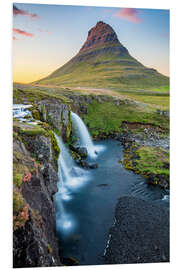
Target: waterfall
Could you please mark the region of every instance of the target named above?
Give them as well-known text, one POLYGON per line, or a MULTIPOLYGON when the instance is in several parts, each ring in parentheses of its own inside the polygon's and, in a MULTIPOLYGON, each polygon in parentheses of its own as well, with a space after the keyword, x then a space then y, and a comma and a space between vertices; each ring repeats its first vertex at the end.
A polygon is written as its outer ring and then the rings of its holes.
POLYGON ((58 186, 59 191, 62 195, 63 200, 67 200, 71 198, 71 193, 75 192, 78 188, 84 184, 89 178, 88 172, 78 167, 77 166, 63 142, 61 138, 54 133, 55 136, 59 147, 61 151, 61 152, 58 159, 58 173, 60 181, 59 182, 59 188, 58 186))
POLYGON ((72 123, 73 125, 73 129, 76 135, 79 139, 80 145, 81 146, 86 148, 89 156, 93 159, 97 157, 98 152, 99 152, 103 149, 102 146, 94 146, 93 142, 86 126, 82 120, 78 115, 73 112, 71 112, 72 123))
POLYGON ((72 231, 75 226, 75 221, 73 217, 66 212, 65 207, 62 200, 61 194, 59 192, 54 195, 54 204, 56 211, 56 229, 59 234, 60 231, 62 235, 62 232, 64 235, 69 234, 69 231, 72 231))
POLYGON ((71 200, 73 195, 80 187, 81 186, 85 184, 89 178, 88 172, 78 167, 77 166, 71 156, 68 150, 64 144, 61 138, 54 133, 55 136, 59 147, 61 152, 58 158, 58 176, 59 180, 57 185, 58 187, 58 191, 54 196, 54 203, 56 211, 56 224, 57 232, 61 232, 65 237, 69 234, 70 230, 72 232, 75 227, 76 223, 74 217, 66 211, 65 206, 65 201, 71 200))

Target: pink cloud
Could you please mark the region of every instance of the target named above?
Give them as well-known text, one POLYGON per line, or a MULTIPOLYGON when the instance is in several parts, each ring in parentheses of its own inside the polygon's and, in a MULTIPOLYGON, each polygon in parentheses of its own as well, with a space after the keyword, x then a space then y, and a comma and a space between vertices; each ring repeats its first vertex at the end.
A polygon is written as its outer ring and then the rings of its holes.
POLYGON ((17 38, 13 36, 13 40, 19 40, 17 38))
POLYGON ((131 22, 134 23, 140 23, 141 21, 142 20, 138 17, 138 13, 139 13, 137 9, 133 8, 121 8, 121 9, 117 11, 114 15, 115 16, 131 22))
POLYGON ((26 11, 18 8, 14 5, 13 6, 13 15, 18 16, 16 15, 21 15, 28 16, 32 19, 36 19, 40 18, 37 14, 33 14, 26 11))
POLYGON ((17 34, 23 35, 29 37, 34 37, 34 34, 27 32, 24 31, 16 28, 13 28, 13 32, 17 34))

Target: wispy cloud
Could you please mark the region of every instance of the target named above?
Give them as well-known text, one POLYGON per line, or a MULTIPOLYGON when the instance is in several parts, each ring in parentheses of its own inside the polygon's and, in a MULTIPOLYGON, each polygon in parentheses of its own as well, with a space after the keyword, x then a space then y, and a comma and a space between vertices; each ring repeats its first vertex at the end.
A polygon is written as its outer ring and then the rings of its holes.
POLYGON ((27 11, 17 8, 17 6, 13 5, 13 15, 18 16, 16 15, 21 15, 28 16, 32 19, 36 19, 41 18, 36 14, 30 13, 27 11))
POLYGON ((121 8, 121 9, 117 11, 114 15, 115 16, 125 20, 129 21, 133 23, 140 23, 141 21, 141 20, 138 16, 139 13, 137 9, 133 8, 121 8))
POLYGON ((13 28, 13 32, 17 34, 23 35, 29 37, 34 37, 34 34, 28 32, 15 28, 13 28))

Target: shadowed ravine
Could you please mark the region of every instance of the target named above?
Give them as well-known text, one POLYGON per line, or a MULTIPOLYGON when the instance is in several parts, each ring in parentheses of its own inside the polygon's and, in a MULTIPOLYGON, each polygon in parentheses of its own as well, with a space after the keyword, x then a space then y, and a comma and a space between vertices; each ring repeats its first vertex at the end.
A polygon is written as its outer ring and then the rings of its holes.
MULTIPOLYGON (((59 177, 61 180, 58 184, 58 192, 54 197, 54 203, 56 211, 56 219, 57 233, 59 237, 59 241, 62 248, 61 254, 64 258, 73 257, 77 260, 80 265, 104 264, 104 260, 103 256, 108 238, 109 230, 114 221, 114 214, 115 208, 118 198, 126 195, 140 198, 152 201, 157 204, 161 205, 168 206, 167 200, 163 199, 165 194, 163 190, 146 184, 143 178, 125 169, 118 161, 123 158, 123 148, 120 143, 114 140, 107 140, 94 143, 90 142, 91 149, 104 149, 93 156, 91 152, 88 158, 93 157, 98 164, 98 168, 93 170, 88 170, 77 167, 60 138, 56 136, 61 152, 59 159, 59 177)), ((80 125, 77 129, 86 132, 84 133, 89 142, 91 138, 87 136, 88 131, 84 129, 82 119, 80 125)), ((79 117, 75 114, 76 120, 77 125, 79 122, 79 117)), ((81 140, 82 132, 80 135, 81 140)))

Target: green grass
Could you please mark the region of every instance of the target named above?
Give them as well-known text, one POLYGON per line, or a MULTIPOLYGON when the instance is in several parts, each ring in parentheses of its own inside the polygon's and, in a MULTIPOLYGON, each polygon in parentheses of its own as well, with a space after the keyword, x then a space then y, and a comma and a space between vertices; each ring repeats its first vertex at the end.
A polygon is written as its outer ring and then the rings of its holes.
POLYGON ((139 157, 140 158, 135 160, 136 164, 136 168, 139 170, 140 174, 159 174, 169 176, 169 169, 165 168, 164 165, 165 164, 169 164, 169 153, 164 150, 161 148, 157 148, 145 146, 144 147, 140 147, 136 152, 136 153, 139 157))
POLYGON ((115 89, 148 89, 158 87, 169 84, 169 78, 157 72, 156 70, 145 67, 135 59, 126 53, 119 56, 118 51, 114 50, 113 52, 111 45, 105 53, 101 47, 95 53, 91 55, 84 53, 81 56, 81 60, 78 55, 72 59, 66 64, 62 67, 58 69, 49 76, 37 82, 38 84, 57 85, 71 87, 79 87, 77 86, 86 87, 104 88, 115 89))
POLYGON ((137 101, 148 104, 152 106, 160 109, 169 110, 169 104, 170 102, 169 93, 159 93, 154 92, 154 93, 148 90, 144 91, 119 91, 120 94, 130 98, 137 101))
POLYGON ((167 86, 163 86, 156 88, 151 89, 151 90, 157 92, 155 91, 165 92, 169 92, 170 91, 170 87, 168 84, 167 86))
POLYGON ((46 88, 46 89, 38 87, 34 87, 31 85, 24 86, 15 84, 13 90, 13 95, 14 103, 24 103, 25 101, 29 103, 35 103, 35 105, 38 101, 47 100, 53 100, 55 99, 59 101, 60 102, 66 103, 70 103, 71 102, 67 97, 62 94, 60 90, 54 89, 50 89, 46 88))
POLYGON ((165 117, 158 114, 153 110, 147 111, 149 110, 142 110, 140 107, 125 103, 119 106, 116 106, 113 101, 99 103, 94 100, 88 107, 88 114, 83 116, 85 122, 88 126, 92 135, 96 136, 98 132, 102 132, 108 134, 112 132, 120 132, 122 128, 121 126, 123 121, 131 122, 131 123, 135 122, 148 124, 152 124, 156 126, 159 126, 165 129, 169 129, 169 122, 165 117))

